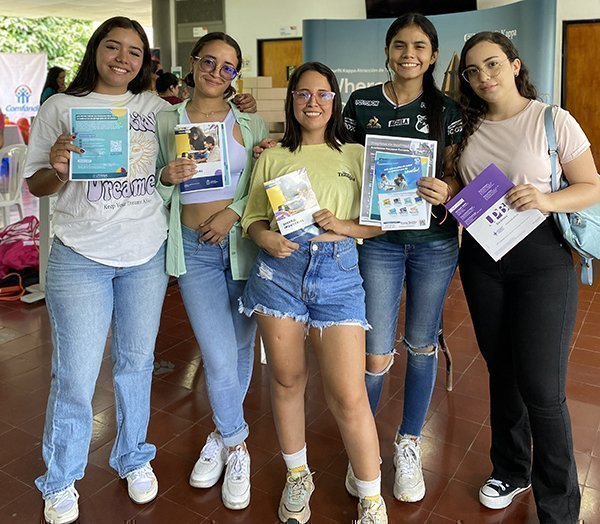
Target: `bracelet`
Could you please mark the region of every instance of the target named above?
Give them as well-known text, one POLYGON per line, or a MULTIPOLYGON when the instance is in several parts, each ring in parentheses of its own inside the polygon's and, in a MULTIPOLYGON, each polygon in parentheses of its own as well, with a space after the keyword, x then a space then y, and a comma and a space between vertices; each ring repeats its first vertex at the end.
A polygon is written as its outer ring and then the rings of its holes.
POLYGON ((448 203, 452 198, 452 194, 449 185, 447 185, 447 195, 445 199, 442 203, 442 205, 444 205, 448 203))
POLYGON ((59 174, 57 170, 56 169, 52 169, 54 170, 54 174, 59 181, 64 184, 65 183, 69 181, 68 176, 67 179, 62 179, 59 174))

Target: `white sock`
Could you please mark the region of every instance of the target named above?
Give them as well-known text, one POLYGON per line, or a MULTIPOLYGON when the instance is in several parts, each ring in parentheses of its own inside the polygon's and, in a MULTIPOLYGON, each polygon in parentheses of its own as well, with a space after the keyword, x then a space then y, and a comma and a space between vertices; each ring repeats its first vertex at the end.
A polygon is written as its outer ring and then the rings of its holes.
POLYGON ((381 475, 380 472, 376 479, 369 481, 364 481, 357 478, 356 481, 356 487, 359 499, 363 499, 367 497, 374 499, 380 496, 381 490, 381 475))
POLYGON ((287 454, 282 451, 281 453, 287 468, 289 470, 300 468, 304 466, 308 470, 307 461, 307 448, 305 443, 303 448, 296 452, 291 454, 287 454))

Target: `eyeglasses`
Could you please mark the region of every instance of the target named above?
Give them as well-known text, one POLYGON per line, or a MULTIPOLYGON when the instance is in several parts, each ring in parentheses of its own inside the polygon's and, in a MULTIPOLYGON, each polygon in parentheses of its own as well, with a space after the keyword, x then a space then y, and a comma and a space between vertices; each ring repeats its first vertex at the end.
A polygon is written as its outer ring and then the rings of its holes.
POLYGON ((296 91, 292 91, 293 98, 297 103, 308 104, 312 97, 314 97, 318 104, 327 104, 332 102, 335 96, 335 92, 329 91, 318 91, 314 93, 307 90, 300 90, 296 91))
POLYGON ((462 71, 461 75, 464 79, 466 81, 470 83, 478 79, 481 72, 483 71, 489 78, 494 78, 500 74, 502 66, 510 59, 506 58, 504 61, 490 60, 484 64, 481 69, 475 66, 468 67, 462 71))
MULTIPOLYGON (((211 73, 217 69, 217 61, 213 58, 208 56, 204 57, 193 56, 192 58, 199 64, 200 70, 206 73, 211 73)), ((236 68, 231 65, 227 64, 223 64, 218 71, 221 78, 225 80, 230 81, 236 78, 239 74, 236 68)))

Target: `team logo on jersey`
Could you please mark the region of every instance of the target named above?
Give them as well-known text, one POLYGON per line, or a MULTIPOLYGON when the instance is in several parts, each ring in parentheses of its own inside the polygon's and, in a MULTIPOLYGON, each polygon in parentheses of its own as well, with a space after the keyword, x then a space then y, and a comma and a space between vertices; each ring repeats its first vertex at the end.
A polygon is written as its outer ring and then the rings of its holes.
POLYGON ((338 177, 344 177, 354 182, 356 181, 356 177, 352 174, 348 172, 344 171, 339 171, 338 173, 338 177))
POLYGON ((447 131, 449 135, 453 135, 462 132, 462 121, 459 119, 451 123, 448 127, 447 131))
POLYGON ((397 119, 391 120, 388 123, 388 127, 391 127, 406 126, 410 124, 410 118, 401 118, 397 119))
POLYGON ((415 126, 416 130, 422 133, 427 134, 429 133, 429 127, 427 121, 426 116, 422 115, 417 115, 417 121, 415 126))
POLYGON ((371 129, 379 129, 382 127, 380 123, 378 117, 374 116, 369 119, 369 120, 366 126, 366 128, 371 129))
POLYGON ((356 128, 356 121, 353 119, 348 117, 344 117, 344 123, 347 130, 351 132, 355 132, 356 128))
POLYGON ((358 99, 355 101, 355 105, 358 106, 376 107, 379 106, 380 102, 379 100, 370 100, 358 99))

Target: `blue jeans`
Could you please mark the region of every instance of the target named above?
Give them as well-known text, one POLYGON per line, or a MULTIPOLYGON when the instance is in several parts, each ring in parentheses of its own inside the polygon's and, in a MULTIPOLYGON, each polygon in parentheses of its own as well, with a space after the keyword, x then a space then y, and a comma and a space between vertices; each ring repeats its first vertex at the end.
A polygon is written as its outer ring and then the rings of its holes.
MULTIPOLYGON (((385 355, 394 353, 399 308, 404 284, 406 284, 406 319, 403 340, 408 352, 405 386, 403 419, 398 433, 402 435, 420 436, 435 383, 437 359, 438 333, 442 316, 443 305, 447 290, 456 268, 458 256, 458 245, 457 238, 446 239, 417 244, 398 244, 375 238, 364 242, 360 249, 359 264, 366 294, 367 318, 373 329, 367 333, 366 344, 368 355, 385 355), (426 352, 418 351, 433 346, 434 351, 426 352)), ((380 398, 386 371, 375 374, 367 371, 366 380, 367 390, 372 411, 376 411, 380 398)))
POLYGON ((112 327, 111 346, 117 429, 115 442, 110 455, 110 464, 122 478, 154 458, 157 449, 146 441, 150 410, 150 395, 155 344, 167 282, 164 245, 148 263, 131 267, 113 267, 100 264, 80 255, 55 238, 48 262, 46 289, 46 300, 52 328, 53 349, 52 362, 52 377, 46 415, 42 452, 47 472, 36 480, 36 485, 45 498, 64 489, 83 477, 92 433, 92 399, 104 352, 108 331, 112 327))
POLYGON ((209 399, 213 413, 213 420, 226 446, 235 446, 242 443, 248 436, 249 432, 243 411, 243 402, 251 380, 256 329, 256 321, 238 313, 238 300, 246 286, 243 280, 233 280, 230 264, 229 242, 227 237, 218 245, 202 242, 197 232, 182 225, 182 234, 187 272, 179 277, 179 285, 185 307, 201 351, 209 399))

